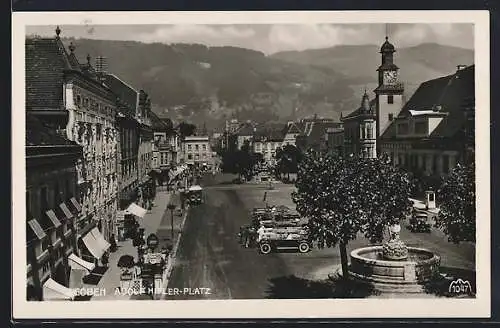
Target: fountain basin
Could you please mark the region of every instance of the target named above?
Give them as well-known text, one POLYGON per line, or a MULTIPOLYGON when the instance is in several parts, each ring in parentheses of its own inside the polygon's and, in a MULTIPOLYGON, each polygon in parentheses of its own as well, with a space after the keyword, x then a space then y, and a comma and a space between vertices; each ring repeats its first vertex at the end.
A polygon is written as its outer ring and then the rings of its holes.
POLYGON ((424 248, 408 247, 408 257, 401 260, 388 260, 383 258, 383 246, 371 246, 357 249, 351 252, 350 257, 351 262, 350 269, 350 273, 351 277, 364 282, 371 283, 375 288, 383 291, 400 292, 421 292, 423 284, 431 280, 439 274, 440 257, 434 253, 424 248))

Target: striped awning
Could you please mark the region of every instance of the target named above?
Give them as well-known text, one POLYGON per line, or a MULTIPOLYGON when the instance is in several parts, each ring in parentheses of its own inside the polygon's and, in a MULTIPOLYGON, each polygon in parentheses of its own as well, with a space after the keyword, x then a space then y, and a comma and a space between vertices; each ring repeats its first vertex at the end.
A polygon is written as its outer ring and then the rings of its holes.
POLYGON ((51 278, 49 278, 43 285, 43 300, 74 300, 74 294, 72 290, 58 283, 51 278))
POLYGON ((46 237, 46 235, 43 229, 40 225, 38 221, 35 219, 31 219, 33 220, 28 221, 28 224, 39 240, 41 240, 46 237))
POLYGON ((89 252, 97 259, 101 259, 105 251, 102 249, 100 245, 91 233, 90 232, 81 238, 89 252))
POLYGON ((77 198, 72 197, 70 200, 71 203, 75 208, 78 212, 81 212, 82 209, 80 204, 79 203, 76 199, 77 198))
POLYGON ((73 253, 71 253, 68 257, 69 264, 72 269, 83 269, 87 271, 89 273, 95 268, 95 264, 93 263, 88 262, 82 259, 73 253))
POLYGON ((73 212, 72 214, 68 207, 65 203, 61 203, 59 206, 61 210, 64 214, 66 219, 71 219, 73 216, 73 212))
POLYGON ((57 228, 62 225, 60 221, 57 217, 54 211, 53 210, 50 210, 46 211, 46 213, 47 216, 50 220, 55 228, 57 228))
POLYGON ((111 245, 106 241, 104 237, 100 232, 97 227, 94 227, 90 232, 99 245, 102 250, 107 251, 110 247, 111 245))

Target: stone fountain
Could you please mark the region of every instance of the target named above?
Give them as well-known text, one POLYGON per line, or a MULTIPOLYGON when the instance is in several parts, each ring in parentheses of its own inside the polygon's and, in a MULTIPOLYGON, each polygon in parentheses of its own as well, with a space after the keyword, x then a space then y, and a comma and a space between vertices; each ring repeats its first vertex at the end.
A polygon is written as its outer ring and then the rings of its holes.
POLYGON ((435 278, 439 273, 440 257, 429 250, 423 248, 407 247, 404 242, 400 239, 399 235, 401 227, 398 223, 389 227, 390 236, 389 240, 380 246, 373 246, 355 249, 350 254, 351 265, 349 270, 351 277, 370 284, 376 289, 382 292, 403 292, 418 293, 423 291, 423 284, 435 278))

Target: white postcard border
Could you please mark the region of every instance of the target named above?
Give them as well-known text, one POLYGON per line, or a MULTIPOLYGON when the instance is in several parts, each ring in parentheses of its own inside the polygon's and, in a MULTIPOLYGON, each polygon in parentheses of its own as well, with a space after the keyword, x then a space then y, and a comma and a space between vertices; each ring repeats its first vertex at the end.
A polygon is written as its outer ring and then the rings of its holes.
POLYGON ((159 318, 317 318, 400 318, 489 317, 491 304, 490 243, 490 125, 489 11, 383 11, 319 12, 283 11, 278 12, 15 12, 12 16, 12 71, 13 81, 12 102, 12 137, 13 245, 13 278, 12 282, 13 304, 12 314, 15 319, 96 318, 150 319, 159 318), (306 24, 331 23, 475 23, 475 42, 476 126, 477 204, 477 232, 476 255, 477 299, 361 299, 303 300, 269 300, 151 301, 38 302, 26 302, 25 201, 25 117, 24 113, 25 99, 24 42, 26 25, 68 25, 77 24, 100 25, 126 25, 142 24, 306 24))

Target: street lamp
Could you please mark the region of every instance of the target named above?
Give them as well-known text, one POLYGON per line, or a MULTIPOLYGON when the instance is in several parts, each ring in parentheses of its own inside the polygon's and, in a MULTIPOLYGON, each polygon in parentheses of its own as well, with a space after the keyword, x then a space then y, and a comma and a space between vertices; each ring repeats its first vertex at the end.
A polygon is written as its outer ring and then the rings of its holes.
POLYGON ((166 207, 171 211, 171 234, 172 244, 174 241, 174 214, 173 212, 176 207, 176 205, 171 203, 166 207))

